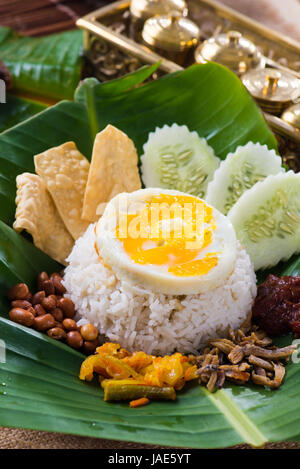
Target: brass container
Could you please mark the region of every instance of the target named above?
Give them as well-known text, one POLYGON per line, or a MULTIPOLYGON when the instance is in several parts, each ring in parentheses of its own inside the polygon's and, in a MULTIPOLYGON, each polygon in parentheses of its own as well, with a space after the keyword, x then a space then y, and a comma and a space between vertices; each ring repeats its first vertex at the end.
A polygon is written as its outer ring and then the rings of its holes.
POLYGON ((292 126, 299 131, 299 138, 300 136, 300 103, 293 105, 286 109, 283 113, 281 117, 284 121, 292 126))
POLYGON ((130 5, 130 11, 131 17, 145 21, 149 18, 155 16, 168 15, 166 14, 174 13, 183 16, 187 16, 187 6, 185 0, 131 0, 130 5))
POLYGON ((131 32, 132 36, 138 39, 144 25, 144 22, 151 17, 164 15, 175 14, 181 16, 187 16, 188 11, 187 6, 185 0, 131 0, 130 5, 131 27, 131 32))
POLYGON ((233 30, 210 38, 199 45, 195 52, 195 60, 199 63, 204 63, 208 61, 213 61, 222 64, 230 69, 239 76, 244 75, 247 71, 255 69, 262 69, 265 65, 265 61, 262 55, 255 45, 255 44, 243 36, 240 32, 233 30))
POLYGON ((169 15, 157 16, 148 19, 145 23, 142 32, 142 37, 145 44, 146 45, 156 52, 179 64, 183 64, 188 54, 198 43, 200 35, 200 29, 196 24, 187 18, 174 14, 169 15))
MULTIPOLYGON (((95 76, 102 81, 115 79, 135 70, 145 64, 151 64, 160 62, 159 69, 152 75, 154 79, 164 74, 182 70, 194 62, 194 53, 189 54, 186 62, 180 65, 168 59, 162 54, 158 54, 143 45, 140 32, 138 39, 134 41, 130 31, 130 27, 133 19, 130 13, 131 2, 127 0, 119 0, 100 8, 77 20, 76 25, 84 30, 84 48, 87 65, 95 76)), ((300 78, 300 43, 269 28, 251 19, 215 0, 188 0, 189 18, 201 27, 201 39, 214 37, 220 33, 226 34, 229 30, 239 31, 254 44, 257 45, 262 54, 267 67, 288 72, 295 77, 300 78)), ((266 120, 276 135, 279 141, 282 155, 296 151, 300 169, 300 132, 294 127, 279 117, 268 113, 264 113, 266 120)), ((166 0, 159 0, 162 4, 166 0)))
POLYGON ((278 115, 282 113, 286 108, 294 103, 294 101, 300 97, 300 80, 289 73, 281 70, 276 70, 271 68, 267 68, 263 70, 252 71, 243 76, 242 79, 243 83, 251 94, 256 100, 263 110, 271 114, 278 115))

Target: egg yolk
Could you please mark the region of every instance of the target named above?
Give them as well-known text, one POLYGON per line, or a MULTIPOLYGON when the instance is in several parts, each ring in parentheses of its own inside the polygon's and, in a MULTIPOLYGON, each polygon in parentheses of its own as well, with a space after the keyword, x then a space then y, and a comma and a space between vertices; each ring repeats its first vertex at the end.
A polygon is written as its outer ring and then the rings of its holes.
POLYGON ((212 208, 193 196, 188 196, 161 194, 144 203, 139 213, 122 214, 122 221, 120 217, 115 236, 122 242, 124 250, 131 259, 138 264, 162 266, 170 273, 177 276, 196 276, 205 274, 218 264, 218 253, 207 253, 201 256, 202 250, 211 244, 213 233, 216 228, 216 224, 213 214, 212 208))

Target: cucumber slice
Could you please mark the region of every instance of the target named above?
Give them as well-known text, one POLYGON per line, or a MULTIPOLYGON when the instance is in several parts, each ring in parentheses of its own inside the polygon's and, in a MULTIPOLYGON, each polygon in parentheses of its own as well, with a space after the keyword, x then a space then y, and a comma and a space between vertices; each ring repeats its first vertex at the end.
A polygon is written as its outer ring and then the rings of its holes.
POLYGON ((180 126, 174 124, 171 126, 166 125, 149 134, 148 140, 144 146, 144 154, 141 158, 142 166, 141 165, 142 177, 145 187, 158 187, 168 189, 175 189, 179 191, 203 198, 205 194, 208 183, 212 178, 214 172, 219 165, 220 160, 215 156, 214 151, 207 143, 205 139, 198 136, 197 131, 190 132, 186 125, 180 126))
POLYGON ((300 252, 300 173, 288 172, 268 176, 264 181, 256 183, 252 188, 245 192, 231 209, 227 216, 235 228, 237 237, 248 253, 254 265, 255 270, 267 268, 276 265, 279 261, 288 259, 294 254, 300 252))
POLYGON ((263 180, 266 176, 283 172, 281 157, 276 154, 274 150, 269 150, 266 145, 262 145, 257 143, 250 142, 244 146, 239 146, 235 152, 227 155, 226 160, 222 161, 219 167, 215 172, 212 180, 208 185, 206 197, 206 201, 213 206, 226 215, 242 194, 259 181, 263 180))

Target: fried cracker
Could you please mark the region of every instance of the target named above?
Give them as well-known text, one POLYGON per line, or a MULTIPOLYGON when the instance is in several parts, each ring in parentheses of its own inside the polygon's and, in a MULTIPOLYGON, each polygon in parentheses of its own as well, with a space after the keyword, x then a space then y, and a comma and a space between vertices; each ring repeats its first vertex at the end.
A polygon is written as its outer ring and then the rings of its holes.
POLYGON ((74 244, 74 240, 66 228, 46 188, 46 185, 42 178, 34 174, 24 173, 16 177, 17 191, 16 202, 17 206, 16 213, 16 219, 13 225, 14 229, 19 232, 25 230, 32 236, 35 246, 42 250, 51 257, 59 262, 64 264, 74 244))
POLYGON ((110 201, 113 197, 122 192, 132 192, 141 188, 141 183, 137 164, 138 162, 138 156, 133 141, 124 133, 112 125, 108 125, 103 131, 97 134, 94 143, 92 158, 88 180, 85 192, 83 205, 82 218, 91 222, 97 221, 102 214, 106 203, 110 201))
POLYGON ((34 157, 36 173, 43 178, 52 197, 55 205, 69 233, 76 239, 82 235, 88 227, 89 223, 81 219, 84 194, 88 177, 89 168, 90 166, 88 161, 78 150, 74 142, 68 142, 64 144, 50 149, 34 157))

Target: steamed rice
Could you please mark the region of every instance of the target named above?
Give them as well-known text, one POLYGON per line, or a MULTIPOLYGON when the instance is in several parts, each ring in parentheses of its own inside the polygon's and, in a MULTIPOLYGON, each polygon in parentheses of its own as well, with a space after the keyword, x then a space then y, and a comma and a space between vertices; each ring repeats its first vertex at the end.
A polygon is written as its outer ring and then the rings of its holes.
POLYGON ((256 277, 249 257, 244 249, 238 244, 238 252, 234 270, 224 284, 203 294, 182 296, 156 294, 138 285, 134 286, 124 281, 120 281, 111 270, 100 262, 95 249, 95 240, 94 225, 90 225, 85 234, 78 239, 68 259, 69 264, 65 271, 64 284, 67 290, 66 296, 72 299, 78 312, 79 326, 91 321, 111 342, 116 342, 130 351, 142 350, 149 354, 166 354, 176 350, 183 353, 195 353, 206 343, 209 338, 226 334, 228 327, 237 328, 243 323, 251 309, 252 303, 256 295, 256 277))

